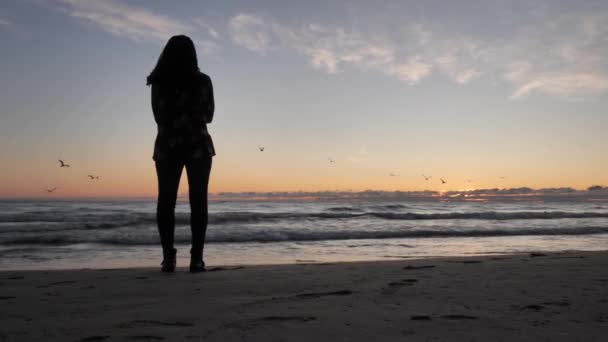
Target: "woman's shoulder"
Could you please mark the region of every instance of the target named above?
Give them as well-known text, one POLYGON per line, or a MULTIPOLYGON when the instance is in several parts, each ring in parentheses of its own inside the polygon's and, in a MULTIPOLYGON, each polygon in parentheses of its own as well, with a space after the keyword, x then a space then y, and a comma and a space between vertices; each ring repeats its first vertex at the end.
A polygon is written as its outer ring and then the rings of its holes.
POLYGON ((206 74, 200 71, 198 71, 196 76, 199 81, 203 83, 206 83, 211 81, 210 77, 206 74))

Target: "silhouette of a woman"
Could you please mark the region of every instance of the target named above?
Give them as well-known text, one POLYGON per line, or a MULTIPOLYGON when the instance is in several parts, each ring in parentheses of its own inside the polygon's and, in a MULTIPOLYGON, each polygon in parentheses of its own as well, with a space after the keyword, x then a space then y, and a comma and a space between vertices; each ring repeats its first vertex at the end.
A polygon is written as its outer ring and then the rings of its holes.
POLYGON ((213 143, 206 126, 212 121, 214 113, 214 100, 211 79, 199 70, 195 47, 191 39, 183 34, 170 38, 162 52, 154 69, 147 78, 147 85, 151 85, 151 98, 153 114, 158 128, 153 157, 155 162, 158 181, 157 223, 163 251, 162 272, 174 272, 176 265, 176 251, 174 247, 175 209, 179 183, 183 168, 186 168, 189 186, 189 196, 191 212, 190 218, 192 238, 190 272, 205 272, 205 264, 203 260, 203 249, 208 220, 208 184, 212 161, 215 152, 213 143))

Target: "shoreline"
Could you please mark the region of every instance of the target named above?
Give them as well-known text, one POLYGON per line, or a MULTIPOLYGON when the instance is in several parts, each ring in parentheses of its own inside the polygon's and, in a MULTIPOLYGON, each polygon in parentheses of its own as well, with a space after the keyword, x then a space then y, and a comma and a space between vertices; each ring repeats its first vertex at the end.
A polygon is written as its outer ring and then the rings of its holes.
POLYGON ((384 340, 469 340, 568 341, 574 339, 585 341, 602 340, 608 327, 608 251, 430 258, 426 259, 328 263, 306 263, 282 265, 214 266, 203 274, 189 274, 183 266, 173 274, 163 274, 156 268, 95 269, 33 271, 1 271, 0 341, 44 340, 49 341, 131 341, 136 340, 249 341, 283 340, 287 341, 332 340, 367 341, 372 338, 384 340))
MULTIPOLYGON (((545 253, 599 251, 606 250, 608 245, 608 233, 588 236, 526 236, 442 239, 438 238, 410 239, 357 239, 315 242, 247 243, 232 243, 228 244, 208 243, 205 248, 205 262, 211 266, 228 265, 237 266, 298 264, 304 262, 380 262, 393 260, 466 257, 488 255, 504 255, 537 252, 545 253)), ((26 245, 9 248, 0 248, 0 271, 39 270, 69 270, 115 268, 153 268, 160 264, 162 257, 161 246, 114 246, 91 244, 78 244, 63 247, 33 246, 26 245)), ((176 244, 177 249, 178 267, 189 264, 189 244, 176 244)))
MULTIPOLYGON (((211 272, 230 269, 278 267, 317 265, 325 266, 330 265, 345 265, 366 266, 367 264, 388 263, 413 262, 418 263, 427 261, 440 262, 457 262, 458 260, 503 258, 518 257, 545 257, 554 258, 562 256, 568 256, 590 254, 599 254, 606 253, 608 258, 608 247, 604 250, 580 250, 548 251, 538 251, 507 253, 486 253, 446 256, 440 255, 418 256, 396 255, 384 255, 382 259, 358 260, 351 261, 345 260, 333 260, 329 261, 309 259, 297 259, 293 262, 261 263, 257 264, 243 263, 232 263, 207 265, 207 270, 211 272)), ((30 269, 0 269, 0 280, 5 273, 34 273, 94 271, 137 271, 146 272, 160 270, 160 266, 119 266, 115 267, 50 268, 30 269)), ((188 267, 186 262, 188 259, 182 256, 179 260, 175 273, 183 272, 187 273, 188 267)))

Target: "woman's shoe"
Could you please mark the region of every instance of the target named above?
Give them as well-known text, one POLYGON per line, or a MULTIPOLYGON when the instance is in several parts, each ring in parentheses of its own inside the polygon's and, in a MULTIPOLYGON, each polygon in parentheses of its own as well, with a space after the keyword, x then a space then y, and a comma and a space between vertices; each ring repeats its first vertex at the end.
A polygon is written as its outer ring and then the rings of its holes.
POLYGON ((174 271, 176 267, 176 250, 174 247, 172 250, 166 253, 164 253, 163 261, 161 263, 161 271, 164 272, 174 272, 174 271))
POLYGON ((205 266, 205 264, 202 258, 196 258, 191 260, 189 269, 190 273, 195 273, 204 272, 206 271, 205 266))

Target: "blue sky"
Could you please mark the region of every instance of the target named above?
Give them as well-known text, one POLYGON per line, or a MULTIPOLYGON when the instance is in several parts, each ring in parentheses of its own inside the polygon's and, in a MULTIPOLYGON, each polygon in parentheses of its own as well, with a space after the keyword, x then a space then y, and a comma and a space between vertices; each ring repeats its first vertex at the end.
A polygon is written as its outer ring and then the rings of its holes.
POLYGON ((338 189, 451 190, 469 187, 556 186, 585 187, 592 184, 608 184, 606 150, 608 74, 608 4, 604 1, 337 1, 206 1, 9 1, 0 2, 0 36, 3 41, 0 88, 0 155, 7 169, 0 177, 0 196, 35 195, 43 188, 58 185, 72 195, 149 195, 156 191, 151 153, 155 131, 145 79, 170 35, 188 33, 197 44, 201 69, 213 78, 218 112, 210 129, 218 147, 211 183, 211 191, 265 191, 338 189), (103 174, 105 184, 91 187, 81 175, 92 172, 103 174), (68 174, 55 168, 58 156, 78 166, 68 174), (421 173, 435 175, 434 182, 424 182, 421 173), (446 185, 437 182, 438 176, 450 180, 446 185), (258 145, 268 146, 262 155, 257 150, 258 145), (329 156, 337 161, 333 166, 326 162, 329 156))

